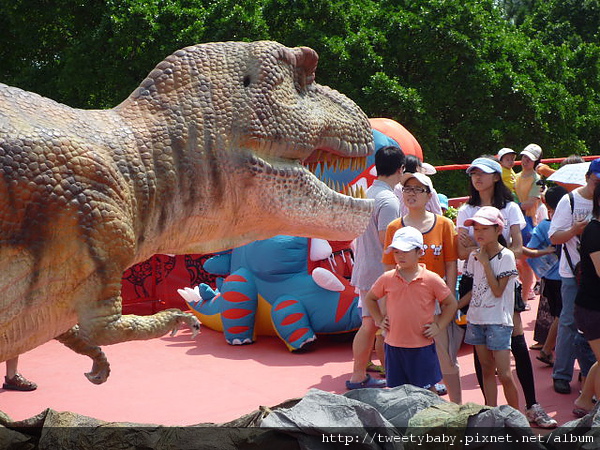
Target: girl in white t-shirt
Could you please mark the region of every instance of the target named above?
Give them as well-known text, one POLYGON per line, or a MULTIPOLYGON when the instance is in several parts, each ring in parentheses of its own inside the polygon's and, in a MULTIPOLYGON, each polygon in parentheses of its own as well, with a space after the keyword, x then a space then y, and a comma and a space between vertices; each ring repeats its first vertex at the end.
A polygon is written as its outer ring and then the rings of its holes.
MULTIPOLYGON (((500 210, 503 220, 503 227, 502 234, 507 244, 507 249, 513 252, 516 260, 522 253, 522 241, 521 230, 525 225, 525 220, 519 206, 513 201, 511 192, 501 180, 502 167, 494 158, 484 156, 475 159, 470 165, 467 172, 471 179, 469 185, 470 191, 469 200, 459 208, 457 219, 458 243, 458 251, 459 259, 467 259, 472 250, 477 250, 479 246, 474 237, 473 228, 464 223, 474 216, 481 207, 492 206, 500 210)), ((552 428, 557 426, 557 422, 548 415, 537 401, 535 389, 535 381, 530 357, 519 312, 515 312, 513 316, 514 329, 511 344, 511 349, 515 362, 516 372, 525 397, 526 409, 525 413, 529 421, 542 428, 552 428)), ((484 386, 479 365, 476 357, 475 366, 480 386, 484 386)), ((459 308, 466 306, 462 298, 459 302, 459 308)))
POLYGON ((502 384, 506 400, 510 406, 519 409, 518 391, 511 370, 511 337, 513 329, 514 295, 514 278, 518 276, 514 254, 504 246, 506 242, 502 235, 504 220, 499 210, 491 206, 484 206, 479 209, 472 218, 465 221, 465 226, 474 226, 474 237, 480 248, 472 251, 467 260, 465 275, 473 277, 473 290, 466 296, 470 296, 465 342, 474 345, 482 367, 483 386, 486 402, 489 406, 497 406, 496 372, 502 384))

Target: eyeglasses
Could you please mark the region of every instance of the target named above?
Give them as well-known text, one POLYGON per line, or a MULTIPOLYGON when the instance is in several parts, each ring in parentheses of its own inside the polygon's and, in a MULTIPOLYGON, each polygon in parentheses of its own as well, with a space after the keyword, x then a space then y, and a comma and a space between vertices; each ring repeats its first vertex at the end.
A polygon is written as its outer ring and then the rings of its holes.
POLYGON ((429 190, 425 188, 415 187, 403 187, 402 190, 403 193, 412 193, 419 194, 427 192, 428 194, 429 190))

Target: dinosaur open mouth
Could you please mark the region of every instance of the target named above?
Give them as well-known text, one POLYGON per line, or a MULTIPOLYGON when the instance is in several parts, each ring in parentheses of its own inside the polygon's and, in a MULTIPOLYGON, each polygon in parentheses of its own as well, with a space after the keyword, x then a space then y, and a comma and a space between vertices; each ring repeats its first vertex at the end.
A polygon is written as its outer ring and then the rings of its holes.
POLYGON ((303 165, 317 177, 321 181, 331 189, 340 193, 357 198, 366 198, 363 187, 355 186, 347 182, 337 180, 335 174, 345 172, 343 179, 347 180, 351 180, 359 176, 367 167, 367 156, 350 157, 337 155, 330 150, 316 149, 309 157, 302 161, 303 165))
POLYGON ((328 151, 318 149, 302 162, 306 167, 314 173, 320 166, 326 169, 331 169, 336 172, 346 170, 361 171, 367 169, 366 157, 344 157, 336 155, 328 151))

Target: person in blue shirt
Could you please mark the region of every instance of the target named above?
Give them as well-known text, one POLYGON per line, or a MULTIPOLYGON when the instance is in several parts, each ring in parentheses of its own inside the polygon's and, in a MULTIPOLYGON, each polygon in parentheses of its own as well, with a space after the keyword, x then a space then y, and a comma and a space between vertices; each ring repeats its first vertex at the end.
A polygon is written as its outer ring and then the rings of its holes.
POLYGON ((556 247, 551 244, 548 232, 554 211, 560 199, 567 193, 566 189, 560 186, 553 186, 546 191, 544 198, 550 219, 543 220, 533 230, 531 238, 523 250, 523 254, 528 258, 527 262, 540 279, 540 290, 542 297, 547 298, 550 314, 553 319, 543 346, 536 358, 549 366, 554 365, 553 353, 556 342, 558 319, 562 308, 561 287, 561 278, 559 274, 559 259, 556 247))

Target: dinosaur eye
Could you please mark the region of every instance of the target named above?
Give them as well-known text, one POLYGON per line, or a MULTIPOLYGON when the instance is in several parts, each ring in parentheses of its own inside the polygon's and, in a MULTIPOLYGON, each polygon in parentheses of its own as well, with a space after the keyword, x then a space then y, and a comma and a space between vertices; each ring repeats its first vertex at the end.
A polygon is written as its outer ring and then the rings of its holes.
POLYGON ((243 85, 244 87, 248 87, 250 85, 251 81, 251 79, 249 75, 246 75, 243 79, 243 85))

